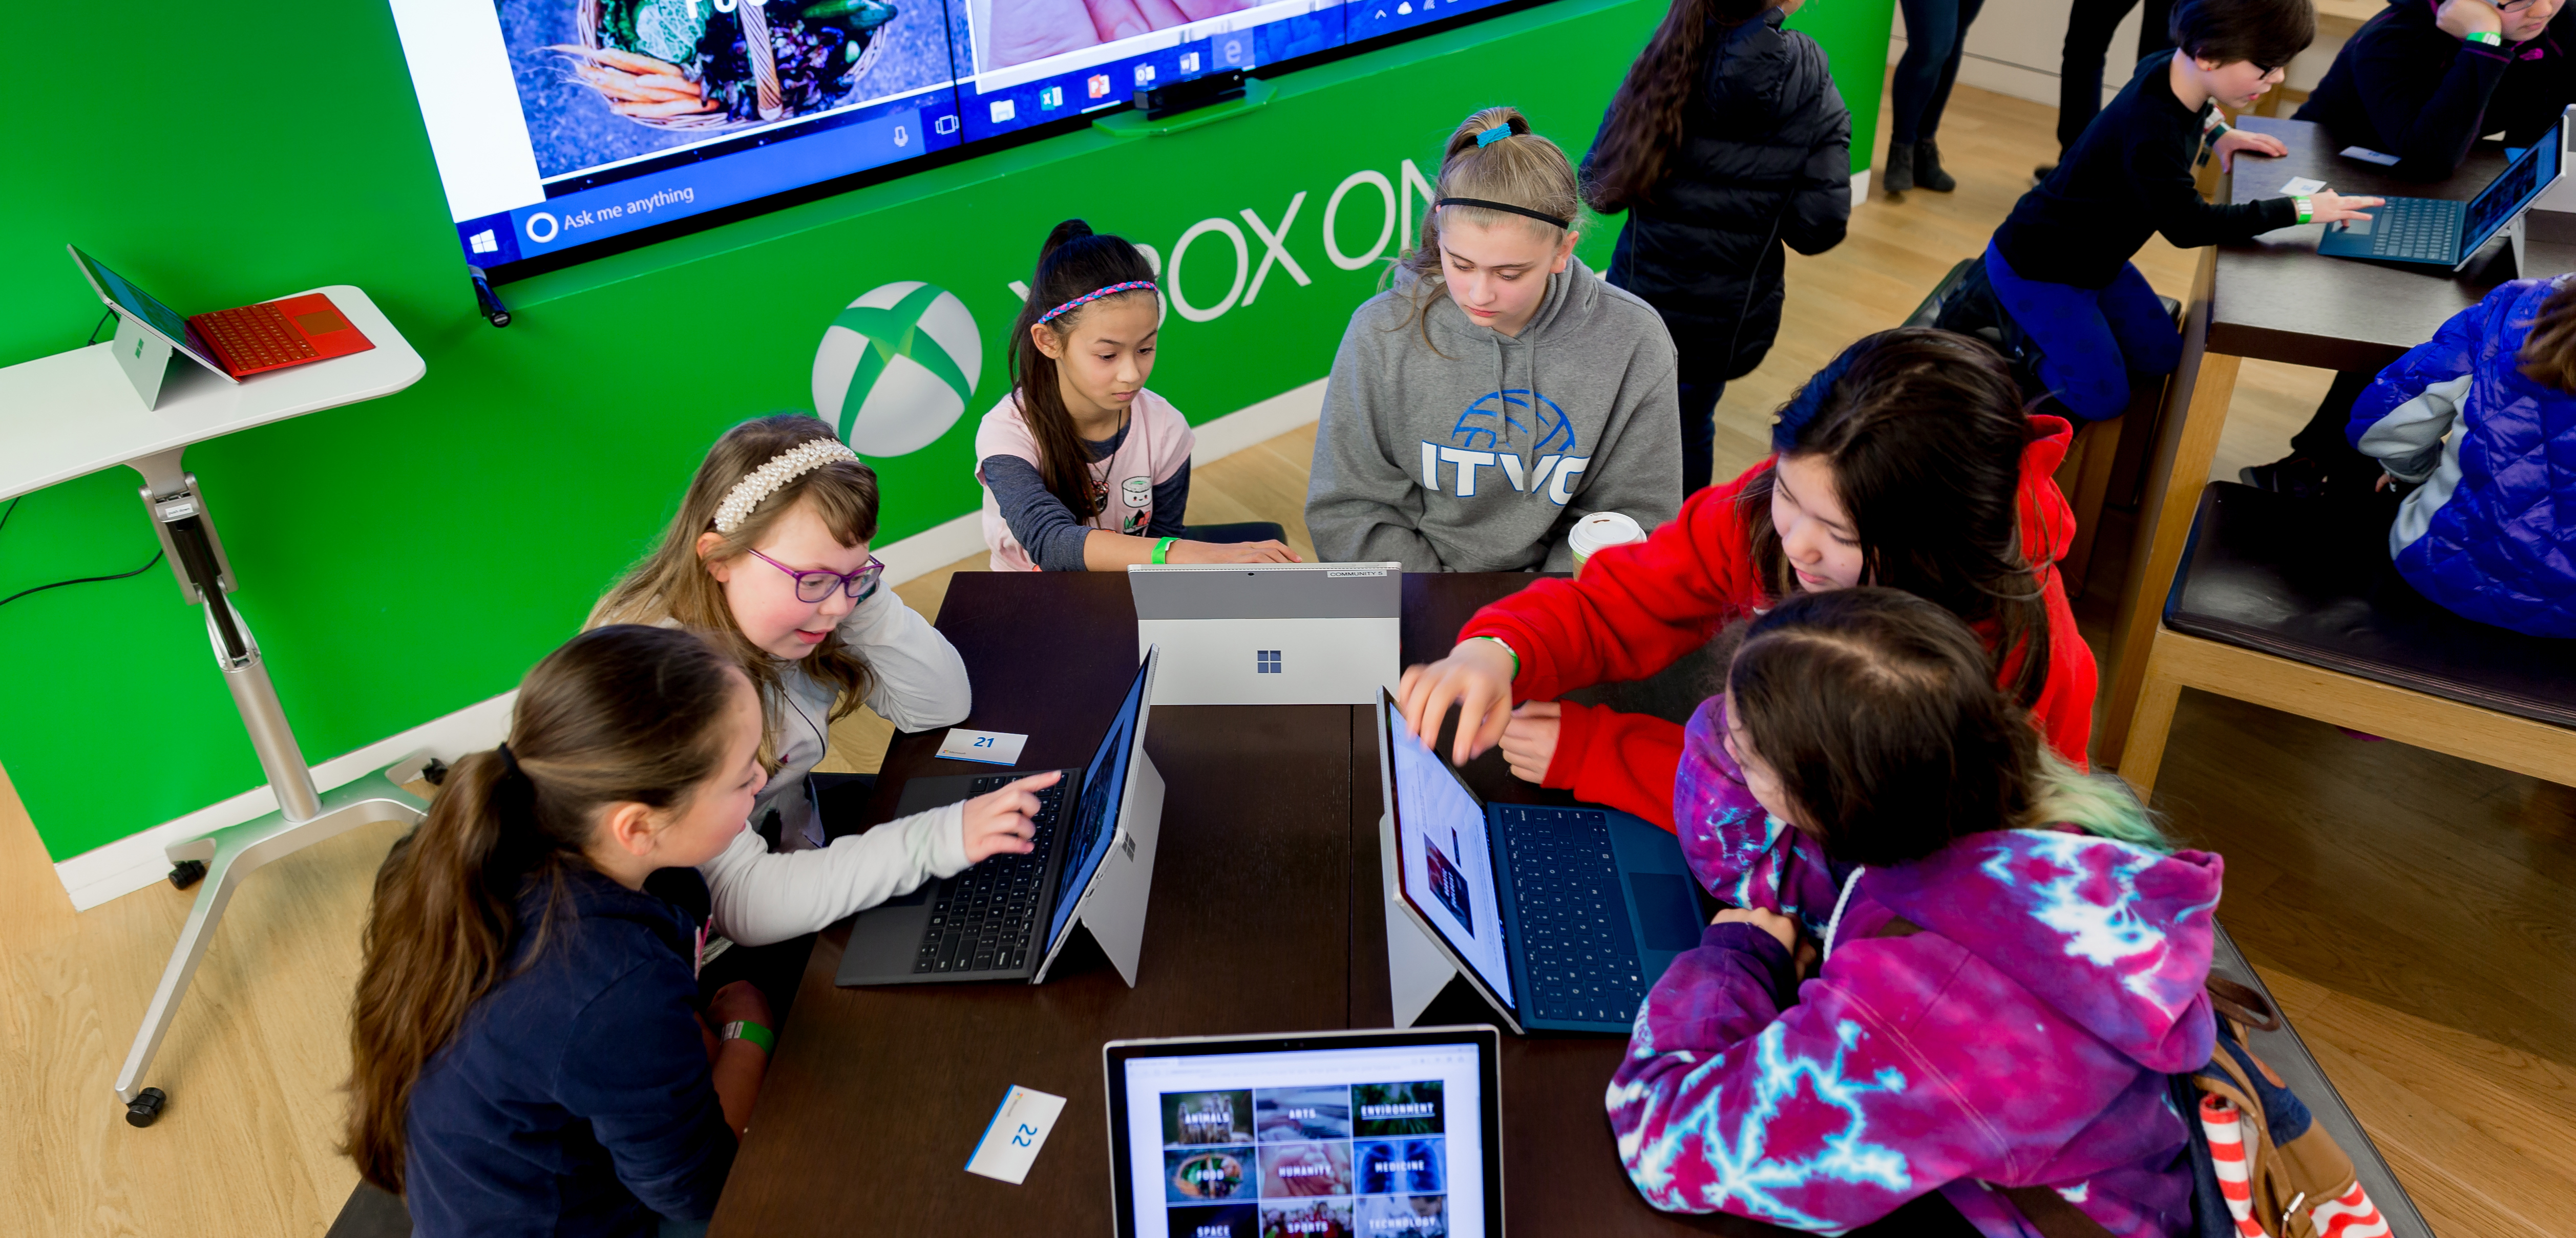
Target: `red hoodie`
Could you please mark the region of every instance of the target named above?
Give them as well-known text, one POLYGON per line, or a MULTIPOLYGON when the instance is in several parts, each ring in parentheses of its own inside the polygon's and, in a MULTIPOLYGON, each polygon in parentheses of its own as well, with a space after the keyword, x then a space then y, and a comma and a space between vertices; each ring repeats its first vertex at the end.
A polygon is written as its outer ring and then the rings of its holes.
MULTIPOLYGON (((1767 457, 1731 483, 1704 489, 1686 500, 1677 519, 1660 527, 1643 543, 1606 549, 1590 557, 1579 580, 1549 577, 1483 608, 1460 629, 1459 640, 1490 635, 1504 641, 1520 659, 1515 700, 1551 700, 1587 684, 1643 680, 1711 640, 1727 623, 1765 608, 1773 601, 1758 575, 1738 496, 1774 462, 1767 457)), ((2048 674, 2031 711, 2053 749, 2083 769, 2098 678, 2093 656, 2077 630, 2055 565, 2072 540, 2075 518, 2052 478, 2072 439, 2071 424, 2055 416, 2034 416, 2021 463, 2019 492, 2024 555, 2041 566, 2050 635, 2048 674)), ((1683 745, 1683 726, 1662 719, 1567 702, 1554 756, 1542 783, 1673 828, 1673 787, 1683 745)))

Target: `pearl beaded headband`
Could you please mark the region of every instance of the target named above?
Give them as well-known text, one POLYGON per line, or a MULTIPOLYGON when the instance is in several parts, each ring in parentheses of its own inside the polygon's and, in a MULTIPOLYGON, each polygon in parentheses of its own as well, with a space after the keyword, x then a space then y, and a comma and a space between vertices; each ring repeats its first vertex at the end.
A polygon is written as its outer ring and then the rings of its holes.
POLYGON ((780 489, 805 474, 838 460, 859 460, 857 453, 837 438, 811 440, 777 456, 746 475, 729 490, 715 511, 714 526, 719 533, 730 534, 740 529, 757 506, 780 489))

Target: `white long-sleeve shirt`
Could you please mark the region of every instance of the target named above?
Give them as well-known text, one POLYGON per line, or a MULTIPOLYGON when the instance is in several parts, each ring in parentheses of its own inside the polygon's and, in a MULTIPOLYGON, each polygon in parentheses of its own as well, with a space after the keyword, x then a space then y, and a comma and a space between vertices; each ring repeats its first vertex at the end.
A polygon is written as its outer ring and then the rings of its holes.
MULTIPOLYGON (((948 805, 836 840, 827 846, 807 846, 820 833, 803 781, 825 755, 835 689, 794 666, 783 668, 784 699, 773 701, 782 722, 778 770, 756 799, 751 820, 756 825, 773 809, 780 813, 782 850, 772 853, 757 832, 747 829, 700 871, 710 890, 715 931, 742 945, 761 945, 813 932, 856 911, 910 891, 932 876, 950 876, 966 868, 960 805, 948 805)), ((874 681, 864 703, 901 730, 916 733, 955 724, 971 710, 971 688, 961 657, 937 630, 888 588, 881 588, 841 621, 839 636, 869 665, 874 681)))

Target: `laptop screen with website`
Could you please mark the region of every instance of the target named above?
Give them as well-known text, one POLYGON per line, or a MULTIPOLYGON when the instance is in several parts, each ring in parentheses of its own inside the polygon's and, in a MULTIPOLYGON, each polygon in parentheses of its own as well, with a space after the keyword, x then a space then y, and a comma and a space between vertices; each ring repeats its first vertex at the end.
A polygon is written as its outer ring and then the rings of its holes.
POLYGON ((1111 828, 1120 806, 1134 745, 1132 741, 1144 711, 1145 669, 1141 666, 1118 713, 1085 770, 1081 794, 1071 818, 1047 942, 1054 943, 1065 930, 1081 894, 1106 855, 1117 831, 1111 828))
POLYGON ((2519 157, 2471 202, 2465 213, 2459 259, 2466 260, 2500 228, 2504 226, 2557 177, 2565 140, 2563 118, 2519 157))
POLYGON ((1142 1048, 1113 1072, 1126 1128, 1117 1131, 1134 1234, 1156 1238, 1301 1238, 1306 1235, 1360 1238, 1480 1238, 1495 1231, 1486 1213, 1484 1073, 1476 1040, 1445 1043, 1151 1056, 1142 1048))
POLYGON ((1506 1008, 1517 1009, 1502 929, 1488 821, 1482 807, 1449 766, 1404 727, 1390 700, 1382 698, 1379 712, 1393 757, 1389 775, 1394 791, 1394 829, 1400 854, 1399 879, 1402 895, 1506 1008))

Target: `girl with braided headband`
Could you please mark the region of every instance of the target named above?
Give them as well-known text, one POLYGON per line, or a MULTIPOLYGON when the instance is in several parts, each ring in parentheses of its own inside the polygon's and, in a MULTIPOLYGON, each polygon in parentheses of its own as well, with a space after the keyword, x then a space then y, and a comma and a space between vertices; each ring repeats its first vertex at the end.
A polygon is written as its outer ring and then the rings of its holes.
POLYGON ((1187 421, 1171 403, 1146 388, 1158 347, 1163 304, 1153 271, 1136 246, 1075 219, 1057 224, 1045 243, 1010 341, 1011 391, 982 419, 976 438, 977 480, 984 486, 983 530, 993 570, 1114 570, 1141 563, 1296 562, 1277 525, 1185 526, 1194 436, 1187 421))

